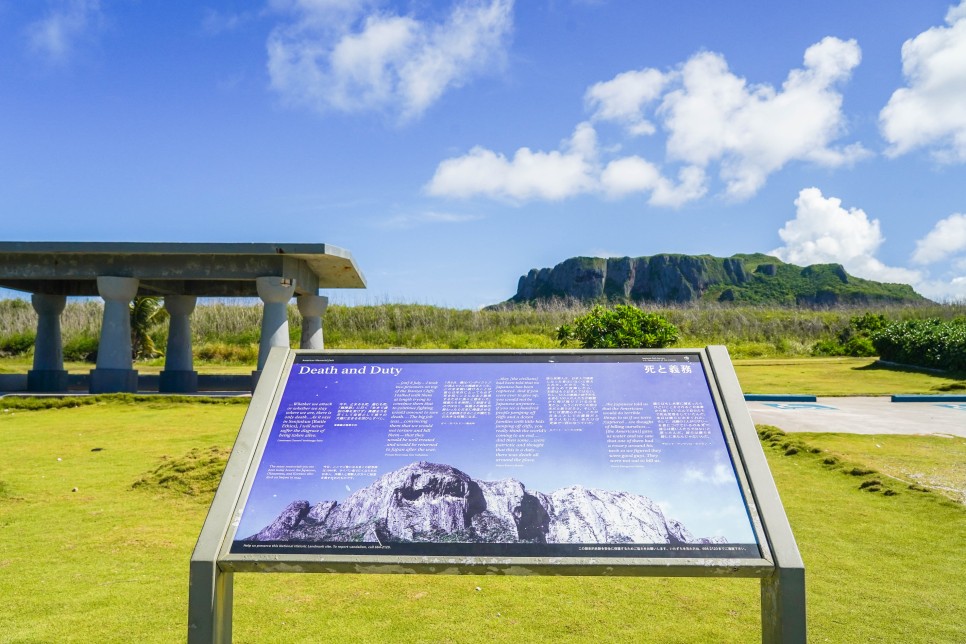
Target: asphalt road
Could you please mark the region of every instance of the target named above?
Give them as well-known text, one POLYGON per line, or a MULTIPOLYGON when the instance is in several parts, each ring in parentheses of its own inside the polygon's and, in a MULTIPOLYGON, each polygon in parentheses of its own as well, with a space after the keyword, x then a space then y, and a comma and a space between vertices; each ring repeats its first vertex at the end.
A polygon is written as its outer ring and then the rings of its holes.
POLYGON ((746 403, 755 423, 773 425, 787 432, 843 432, 865 434, 939 434, 966 437, 966 402, 891 402, 890 396, 880 397, 819 397, 816 402, 780 402, 750 401, 746 403))

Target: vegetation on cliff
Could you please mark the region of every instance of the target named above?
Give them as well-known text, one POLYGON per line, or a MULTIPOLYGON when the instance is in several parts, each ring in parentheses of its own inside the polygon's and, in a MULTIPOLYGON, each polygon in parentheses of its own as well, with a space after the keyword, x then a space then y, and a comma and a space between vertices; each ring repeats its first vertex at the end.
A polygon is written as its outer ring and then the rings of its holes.
POLYGON ((907 285, 882 283, 851 276, 838 264, 819 264, 803 267, 786 263, 775 257, 762 254, 740 254, 727 258, 699 255, 662 254, 646 257, 599 258, 583 257, 570 258, 552 268, 534 269, 520 278, 517 291, 510 303, 530 303, 555 299, 573 299, 584 302, 683 304, 697 302, 714 302, 759 305, 813 306, 865 305, 874 303, 919 304, 929 302, 907 285))

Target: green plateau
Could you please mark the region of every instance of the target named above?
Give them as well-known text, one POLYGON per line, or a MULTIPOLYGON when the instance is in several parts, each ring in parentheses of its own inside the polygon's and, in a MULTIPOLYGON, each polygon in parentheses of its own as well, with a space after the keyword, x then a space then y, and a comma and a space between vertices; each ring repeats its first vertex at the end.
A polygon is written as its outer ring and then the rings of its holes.
POLYGON ((502 305, 532 303, 550 300, 575 300, 585 302, 637 303, 674 303, 715 302, 756 305, 827 307, 845 305, 893 304, 912 305, 930 303, 927 299, 915 292, 909 285, 877 282, 852 276, 839 264, 817 264, 801 267, 761 253, 737 254, 727 258, 703 255, 662 254, 653 256, 612 258, 584 257, 570 258, 551 268, 533 269, 520 278, 516 294, 502 305))

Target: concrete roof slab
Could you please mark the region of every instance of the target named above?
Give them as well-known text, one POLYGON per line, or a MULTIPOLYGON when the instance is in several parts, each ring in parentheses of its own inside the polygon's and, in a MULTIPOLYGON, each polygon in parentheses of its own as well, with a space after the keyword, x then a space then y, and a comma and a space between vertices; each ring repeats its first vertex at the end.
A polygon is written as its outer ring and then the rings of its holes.
POLYGON ((96 276, 136 277, 141 281, 139 295, 185 294, 201 296, 256 297, 254 280, 258 277, 277 276, 295 280, 297 294, 316 294, 319 288, 365 288, 365 280, 348 251, 327 244, 287 243, 181 243, 107 242, 0 242, 0 286, 21 291, 79 296, 97 296, 96 276))

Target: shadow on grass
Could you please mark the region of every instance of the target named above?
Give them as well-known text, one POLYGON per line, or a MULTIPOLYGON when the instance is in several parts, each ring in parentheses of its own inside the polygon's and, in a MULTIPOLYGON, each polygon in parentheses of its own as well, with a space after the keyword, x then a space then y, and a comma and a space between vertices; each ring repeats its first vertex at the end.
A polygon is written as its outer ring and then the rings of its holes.
POLYGON ((873 371, 878 370, 902 373, 919 373, 937 376, 947 378, 951 380, 961 380, 965 382, 943 385, 937 388, 943 390, 966 390, 966 372, 951 371, 890 362, 886 361, 878 360, 869 364, 860 366, 852 367, 852 371, 873 371))

